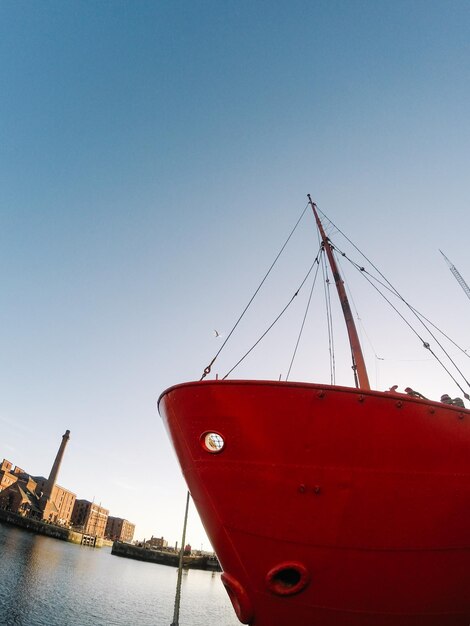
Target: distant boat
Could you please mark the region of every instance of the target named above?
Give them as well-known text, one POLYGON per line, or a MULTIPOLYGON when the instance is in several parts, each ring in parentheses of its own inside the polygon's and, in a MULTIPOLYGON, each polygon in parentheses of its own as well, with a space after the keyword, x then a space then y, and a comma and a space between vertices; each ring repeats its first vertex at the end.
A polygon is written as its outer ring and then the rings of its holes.
POLYGON ((159 410, 166 425, 190 491, 223 570, 222 578, 240 622, 257 626, 466 626, 470 625, 470 411, 461 407, 428 400, 418 396, 371 390, 357 331, 330 241, 326 235, 315 206, 309 199, 336 284, 348 331, 357 387, 260 380, 204 380, 171 386, 159 397, 159 410))

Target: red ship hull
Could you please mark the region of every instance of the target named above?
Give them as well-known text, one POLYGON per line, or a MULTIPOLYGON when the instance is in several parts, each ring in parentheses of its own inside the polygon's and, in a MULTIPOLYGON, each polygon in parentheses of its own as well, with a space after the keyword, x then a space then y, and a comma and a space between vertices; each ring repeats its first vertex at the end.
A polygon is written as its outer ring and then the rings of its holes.
POLYGON ((470 411, 405 395, 310 384, 258 381, 210 381, 178 385, 162 393, 158 407, 167 427, 192 496, 223 569, 223 579, 240 621, 257 626, 469 626, 470 618, 470 411), (223 439, 223 448, 215 454, 207 445, 207 433, 214 433, 223 439))

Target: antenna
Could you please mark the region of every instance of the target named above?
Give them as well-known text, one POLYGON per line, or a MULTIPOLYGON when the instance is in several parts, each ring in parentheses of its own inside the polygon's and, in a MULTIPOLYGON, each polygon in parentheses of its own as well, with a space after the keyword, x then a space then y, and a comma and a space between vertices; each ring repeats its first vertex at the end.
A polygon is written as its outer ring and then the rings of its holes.
POLYGON ((470 298, 470 288, 465 281, 461 275, 455 267, 451 262, 445 255, 441 250, 439 250, 447 263, 452 273, 462 288, 465 292, 468 298, 470 298))

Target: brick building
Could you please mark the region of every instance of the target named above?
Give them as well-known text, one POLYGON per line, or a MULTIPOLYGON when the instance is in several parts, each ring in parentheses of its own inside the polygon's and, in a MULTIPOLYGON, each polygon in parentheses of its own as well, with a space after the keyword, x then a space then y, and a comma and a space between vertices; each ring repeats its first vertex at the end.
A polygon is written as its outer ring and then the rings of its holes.
POLYGON ((42 511, 40 505, 40 501, 36 491, 37 485, 33 478, 23 473, 17 475, 17 480, 3 489, 0 493, 0 509, 11 511, 25 517, 31 517, 37 519, 42 519, 42 511))
POLYGON ((33 477, 17 466, 13 469, 12 463, 4 458, 0 470, 0 508, 8 510, 26 517, 32 517, 55 523, 68 523, 76 495, 56 485, 56 481, 66 446, 70 437, 70 433, 68 429, 64 434, 48 479, 41 477, 33 477))
MULTIPOLYGON (((57 512, 54 521, 61 525, 68 526, 70 523, 73 509, 76 499, 76 494, 56 484, 55 484, 51 492, 50 500, 56 508, 57 512)), ((47 481, 46 477, 38 476, 33 477, 37 484, 37 492, 44 492, 47 481)))
POLYGON ((109 516, 107 522, 105 533, 105 537, 113 541, 121 541, 131 543, 133 539, 136 526, 127 520, 117 517, 109 516))
POLYGON ((110 511, 94 503, 83 499, 76 499, 74 505, 71 520, 73 526, 81 532, 98 537, 104 537, 109 513, 110 511))
POLYGON ((4 458, 0 467, 0 493, 4 489, 8 487, 17 481, 17 476, 14 472, 13 464, 9 461, 4 458))
POLYGON ((168 541, 166 540, 162 537, 159 538, 152 535, 151 539, 146 541, 145 544, 146 545, 153 548, 167 548, 168 546, 168 541))

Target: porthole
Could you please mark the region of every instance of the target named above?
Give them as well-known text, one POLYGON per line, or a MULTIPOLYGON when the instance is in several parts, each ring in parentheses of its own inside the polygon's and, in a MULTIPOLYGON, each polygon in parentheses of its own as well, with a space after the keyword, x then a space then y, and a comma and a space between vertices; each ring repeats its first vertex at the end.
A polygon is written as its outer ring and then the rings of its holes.
POLYGON ((266 576, 266 584, 269 590, 274 594, 283 596, 288 595, 293 595, 303 591, 309 582, 309 577, 308 572, 303 564, 296 562, 284 562, 270 570, 266 576))
POLYGON ((205 432, 201 437, 201 441, 204 448, 207 452, 214 453, 219 453, 223 450, 225 446, 225 442, 223 437, 220 433, 212 432, 205 432))

